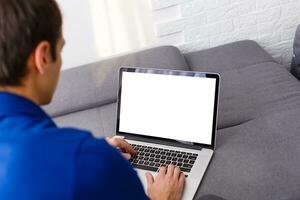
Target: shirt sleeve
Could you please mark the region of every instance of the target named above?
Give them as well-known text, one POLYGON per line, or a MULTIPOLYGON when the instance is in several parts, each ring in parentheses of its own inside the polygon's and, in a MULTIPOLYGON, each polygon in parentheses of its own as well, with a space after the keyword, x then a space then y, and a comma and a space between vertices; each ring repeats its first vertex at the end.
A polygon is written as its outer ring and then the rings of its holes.
POLYGON ((140 200, 149 199, 145 193, 137 174, 133 169, 128 161, 126 161, 116 149, 112 147, 103 139, 96 139, 92 137, 88 137, 82 141, 75 159, 74 180, 74 200, 85 199, 93 200, 108 199, 117 199, 132 200, 136 199, 140 200))

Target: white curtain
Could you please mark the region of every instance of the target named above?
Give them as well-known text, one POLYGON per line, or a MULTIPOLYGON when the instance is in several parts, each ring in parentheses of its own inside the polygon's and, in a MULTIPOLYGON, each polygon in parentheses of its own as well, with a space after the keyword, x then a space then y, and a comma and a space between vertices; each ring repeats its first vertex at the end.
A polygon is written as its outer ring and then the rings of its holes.
POLYGON ((149 0, 89 0, 89 3, 92 19, 94 40, 96 44, 97 51, 101 58, 121 53, 127 52, 146 47, 155 43, 156 39, 154 31, 153 18, 149 0))

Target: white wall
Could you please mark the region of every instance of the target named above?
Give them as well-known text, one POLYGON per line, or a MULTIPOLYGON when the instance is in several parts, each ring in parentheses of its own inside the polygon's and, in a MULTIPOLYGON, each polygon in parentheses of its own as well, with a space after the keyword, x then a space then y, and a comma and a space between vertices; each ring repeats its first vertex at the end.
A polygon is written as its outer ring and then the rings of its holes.
POLYGON ((300 0, 152 0, 152 4, 154 16, 160 16, 155 19, 157 36, 161 42, 175 45, 179 47, 183 52, 187 52, 209 48, 235 41, 246 39, 251 39, 256 41, 261 45, 274 57, 280 62, 288 66, 292 56, 292 42, 297 25, 300 24, 300 0))
POLYGON ((292 41, 296 27, 300 22, 300 0, 58 0, 64 14, 64 32, 67 43, 63 55, 64 62, 63 69, 69 68, 92 62, 118 54, 122 54, 143 48, 160 45, 174 45, 179 47, 183 52, 187 52, 209 48, 235 41, 246 39, 251 39, 256 41, 281 63, 288 65, 292 56, 292 41))

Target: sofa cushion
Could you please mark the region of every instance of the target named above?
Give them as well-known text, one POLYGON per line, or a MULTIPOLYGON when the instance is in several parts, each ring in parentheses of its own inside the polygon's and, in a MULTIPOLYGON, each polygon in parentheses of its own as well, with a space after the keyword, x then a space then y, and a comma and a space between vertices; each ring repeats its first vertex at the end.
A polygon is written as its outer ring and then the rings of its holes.
POLYGON ((124 56, 122 56, 75 68, 63 71, 52 103, 48 106, 43 107, 53 117, 91 108, 95 107, 116 101, 117 97, 118 83, 118 71, 121 66, 127 66, 163 68, 182 70, 190 70, 186 63, 184 57, 176 47, 168 46, 163 46, 150 49, 124 56))
POLYGON ((267 114, 271 112, 279 112, 287 108, 294 107, 298 104, 299 100, 300 92, 299 82, 282 66, 275 63, 270 62, 268 63, 263 63, 255 65, 242 67, 222 72, 220 72, 221 76, 220 96, 218 124, 218 129, 224 128, 241 124, 264 114, 267 114))
POLYGON ((188 64, 192 70, 199 71, 210 71, 221 72, 230 70, 237 69, 242 66, 247 66, 265 62, 274 62, 273 58, 263 49, 254 41, 247 40, 245 41, 241 41, 209 49, 196 52, 189 53, 184 55, 188 64))
MULTIPOLYGON (((300 170, 299 166, 300 160, 300 136, 299 132, 300 128, 300 106, 289 108, 283 111, 262 116, 241 125, 224 129, 218 131, 216 151, 204 178, 198 192, 197 196, 201 196, 205 194, 215 194, 229 200, 245 200, 262 199, 266 200, 283 199, 281 200, 295 199, 300 196, 300 170)), ((300 101, 300 96, 297 100, 300 101)))
POLYGON ((71 127, 75 128, 84 129, 92 132, 95 137, 102 137, 111 136, 116 134, 115 128, 117 112, 116 113, 117 103, 110 103, 112 104, 107 104, 102 106, 67 114, 62 116, 56 117, 55 116, 54 120, 58 126, 63 127, 71 127))

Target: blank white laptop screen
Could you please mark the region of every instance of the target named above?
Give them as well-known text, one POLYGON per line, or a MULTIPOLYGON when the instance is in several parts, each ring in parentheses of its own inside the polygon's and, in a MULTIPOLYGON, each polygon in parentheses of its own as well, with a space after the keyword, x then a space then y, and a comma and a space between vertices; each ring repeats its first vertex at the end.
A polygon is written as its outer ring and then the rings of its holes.
POLYGON ((164 138, 182 141, 199 143, 211 145, 212 139, 212 134, 215 97, 216 79, 212 78, 188 76, 181 76, 158 74, 123 72, 122 79, 122 89, 120 106, 119 131, 134 134, 164 138))

